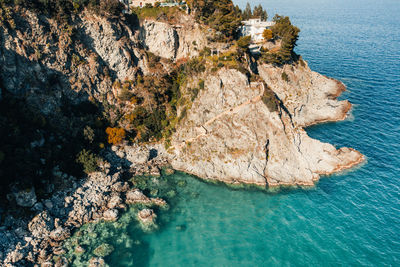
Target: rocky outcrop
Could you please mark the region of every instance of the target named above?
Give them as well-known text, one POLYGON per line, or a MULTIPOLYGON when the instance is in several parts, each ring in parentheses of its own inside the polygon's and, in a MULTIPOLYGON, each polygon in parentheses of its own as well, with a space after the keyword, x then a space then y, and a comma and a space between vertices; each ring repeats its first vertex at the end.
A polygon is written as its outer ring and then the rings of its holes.
POLYGON ((262 66, 259 71, 264 79, 251 84, 245 75, 235 70, 222 69, 215 75, 209 76, 205 82, 205 89, 199 93, 185 119, 181 122, 173 139, 173 146, 170 150, 172 167, 207 179, 218 180, 230 183, 246 183, 264 186, 291 185, 313 185, 319 178, 321 174, 330 174, 352 166, 362 161, 364 157, 358 152, 349 148, 337 149, 329 144, 310 138, 302 127, 316 122, 343 119, 349 109, 347 101, 341 102, 334 99, 343 88, 338 82, 312 72, 307 67, 289 66, 284 68, 293 68, 289 75, 293 83, 285 87, 296 87, 298 98, 291 94, 285 98, 284 90, 280 90, 282 82, 282 69, 276 67, 262 66), (313 78, 308 84, 301 77, 313 78), (322 111, 314 114, 312 110, 317 110, 324 106, 322 111))
POLYGON ((150 231, 157 227, 156 226, 155 221, 157 216, 152 209, 142 209, 144 210, 140 210, 137 215, 139 221, 142 225, 142 226, 145 231, 150 231))
POLYGON ((305 61, 301 61, 302 63, 295 66, 290 65, 286 65, 282 68, 277 68, 271 65, 262 65, 258 68, 260 75, 264 80, 282 101, 289 112, 292 116, 293 122, 300 127, 304 127, 319 123, 325 122, 342 120, 346 118, 348 112, 351 108, 351 104, 347 100, 339 101, 336 98, 345 90, 345 86, 341 82, 324 76, 316 72, 311 71, 305 61), (281 78, 284 72, 287 76, 287 82, 281 78))
POLYGON ((170 25, 166 23, 153 21, 144 21, 144 22, 141 28, 141 33, 140 38, 143 42, 148 50, 156 55, 166 58, 170 59, 170 58, 174 59, 176 57, 177 49, 179 45, 179 39, 176 30, 170 25))
POLYGON ((173 24, 162 22, 148 20, 144 20, 140 29, 140 39, 142 43, 149 51, 158 56, 169 59, 174 59, 187 58, 197 56, 207 43, 207 41, 202 32, 200 25, 191 21, 186 21, 182 17, 183 23, 181 24, 173 24))

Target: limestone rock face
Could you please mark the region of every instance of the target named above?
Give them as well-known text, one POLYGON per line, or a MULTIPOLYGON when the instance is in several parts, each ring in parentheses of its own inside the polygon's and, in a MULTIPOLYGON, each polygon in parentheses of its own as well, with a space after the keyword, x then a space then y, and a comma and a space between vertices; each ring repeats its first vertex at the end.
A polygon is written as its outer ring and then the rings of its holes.
POLYGON ((90 17, 89 15, 83 20, 83 24, 81 27, 84 34, 82 34, 83 40, 87 45, 87 46, 92 48, 117 76, 121 81, 127 77, 132 77, 135 73, 135 68, 138 63, 138 59, 136 55, 134 55, 139 53, 133 47, 135 46, 133 42, 133 33, 130 28, 118 23, 111 23, 106 19, 91 15, 90 17))
POLYGON ((341 101, 335 99, 345 90, 345 86, 341 82, 324 76, 316 72, 310 70, 306 62, 302 61, 305 64, 294 67, 286 65, 282 68, 277 68, 271 65, 263 65, 258 68, 261 76, 264 80, 283 102, 290 113, 295 124, 302 127, 309 126, 313 124, 324 122, 341 120, 345 118, 352 105, 347 100, 341 101), (287 73, 288 81, 282 79, 282 73, 287 73))
POLYGON ((145 47, 151 52, 160 57, 171 59, 178 59, 180 58, 197 56, 200 50, 203 49, 207 41, 201 31, 200 27, 196 22, 194 25, 192 20, 187 22, 183 21, 184 25, 172 25, 168 23, 148 20, 145 20, 140 29, 140 39, 145 47))
POLYGON ((148 50, 156 55, 166 58, 176 58, 176 49, 179 45, 179 39, 176 30, 167 23, 152 21, 145 21, 141 29, 141 38, 148 49, 148 50))
POLYGON ((221 69, 217 74, 209 76, 205 82, 205 89, 200 91, 186 117, 179 125, 170 149, 172 156, 171 163, 174 168, 208 179, 219 180, 230 183, 247 183, 265 186, 288 185, 312 185, 319 178, 320 174, 329 174, 351 166, 362 161, 363 157, 359 152, 348 148, 337 149, 331 145, 310 138, 302 127, 316 121, 339 119, 344 119, 349 108, 342 108, 346 103, 340 102, 331 97, 328 101, 326 96, 338 94, 337 82, 323 76, 314 74, 307 68, 298 67, 288 76, 297 82, 302 76, 313 77, 313 86, 307 86, 305 81, 296 83, 299 96, 298 100, 292 95, 291 102, 278 94, 285 94, 279 90, 282 82, 281 73, 277 74, 282 69, 264 66, 260 72, 266 82, 250 83, 245 75, 236 70, 221 69), (331 106, 312 116, 314 110, 327 105, 331 106), (294 110, 299 110, 302 105, 305 111, 294 114, 294 110))

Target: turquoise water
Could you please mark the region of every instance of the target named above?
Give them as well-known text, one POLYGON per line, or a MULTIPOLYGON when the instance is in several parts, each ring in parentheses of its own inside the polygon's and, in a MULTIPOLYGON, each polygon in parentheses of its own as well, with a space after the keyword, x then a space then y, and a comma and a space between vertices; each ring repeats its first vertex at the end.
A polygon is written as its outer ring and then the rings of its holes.
MULTIPOLYGON (((351 119, 343 122, 315 126, 308 129, 310 136, 339 146, 349 146, 357 149, 367 156, 368 162, 352 171, 322 179, 314 188, 307 190, 296 189, 283 191, 275 194, 252 190, 233 190, 221 185, 207 184, 184 174, 176 174, 175 179, 187 180, 187 185, 178 189, 178 194, 169 211, 163 212, 159 215, 160 230, 147 234, 141 234, 135 221, 112 233, 116 235, 107 238, 115 247, 114 252, 106 259, 111 266, 347 266, 400 266, 400 8, 400 2, 393 0, 372 1, 368 0, 320 0, 272 0, 263 2, 252 0, 253 4, 263 3, 269 12, 290 15, 294 24, 298 25, 302 30, 297 52, 303 55, 313 70, 341 80, 348 86, 348 91, 342 96, 354 103, 351 119), (129 235, 133 242, 116 242, 120 234, 129 235)), ((234 1, 243 7, 245 1, 234 1)))

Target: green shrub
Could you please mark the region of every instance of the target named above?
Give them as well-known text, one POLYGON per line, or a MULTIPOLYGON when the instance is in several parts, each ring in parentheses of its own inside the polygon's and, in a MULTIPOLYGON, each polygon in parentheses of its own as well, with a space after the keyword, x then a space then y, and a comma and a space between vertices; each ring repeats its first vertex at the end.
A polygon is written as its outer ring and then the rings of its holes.
POLYGON ((188 0, 187 2, 193 11, 194 14, 197 21, 204 24, 209 25, 217 33, 214 38, 219 41, 229 41, 234 39, 237 34, 237 30, 241 24, 242 17, 241 12, 239 8, 233 4, 231 0, 203 0, 199 1, 195 0, 188 0))
POLYGON ((300 29, 292 25, 289 17, 280 16, 277 13, 274 17, 275 25, 271 27, 272 35, 273 33, 274 38, 281 38, 282 40, 281 47, 279 52, 279 56, 282 63, 287 63, 294 59, 295 57, 294 49, 299 35, 300 29))
POLYGON ((81 164, 83 168, 84 172, 88 174, 94 172, 98 170, 98 163, 101 159, 101 158, 93 153, 89 150, 84 149, 77 155, 76 162, 81 164))
POLYGON ((202 90, 203 90, 205 86, 205 81, 202 79, 200 79, 198 83, 198 85, 201 91, 202 90))
POLYGON ((245 37, 240 37, 238 41, 237 42, 238 47, 242 49, 247 50, 250 44, 251 40, 251 36, 243 36, 245 37))
POLYGON ((265 90, 262 96, 262 100, 263 102, 267 107, 270 112, 275 112, 279 110, 279 101, 276 97, 274 92, 266 85, 263 86, 265 86, 265 90))
POLYGON ((282 80, 286 81, 284 82, 289 82, 289 78, 286 72, 284 70, 281 75, 282 80))

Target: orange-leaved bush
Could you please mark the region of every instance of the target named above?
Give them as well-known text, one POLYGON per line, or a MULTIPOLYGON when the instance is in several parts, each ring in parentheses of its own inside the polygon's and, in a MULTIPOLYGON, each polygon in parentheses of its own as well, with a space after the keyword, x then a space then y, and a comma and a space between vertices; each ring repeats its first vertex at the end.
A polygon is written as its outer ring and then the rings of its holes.
POLYGON ((126 136, 126 133, 124 129, 122 128, 114 128, 108 127, 106 130, 106 132, 108 136, 108 143, 110 144, 117 145, 122 143, 126 136))
POLYGON ((273 32, 269 29, 265 29, 263 32, 263 36, 264 40, 268 41, 269 40, 273 38, 273 32))

